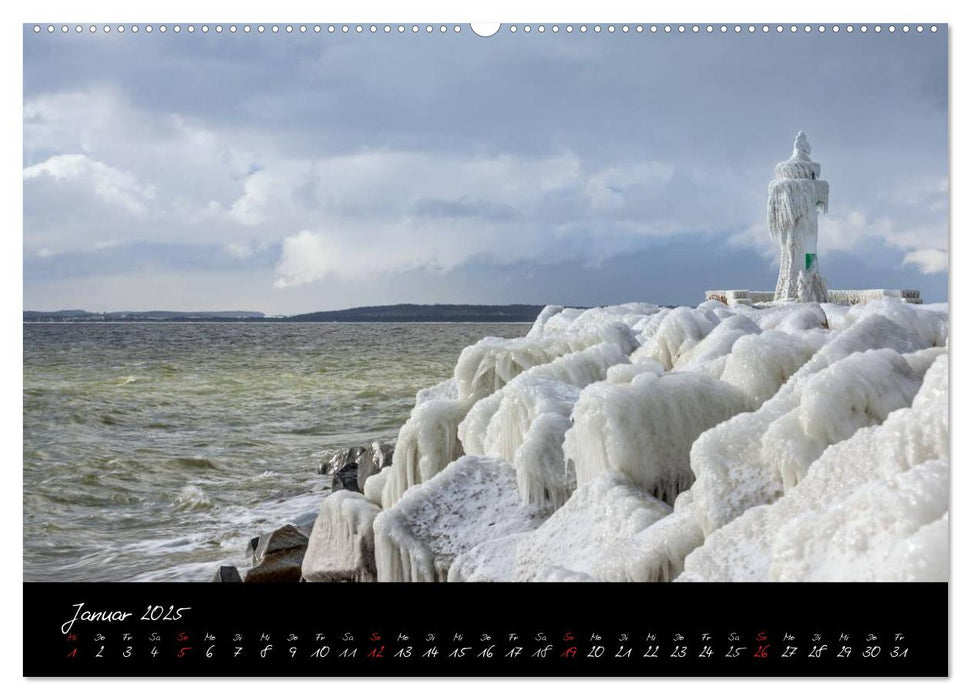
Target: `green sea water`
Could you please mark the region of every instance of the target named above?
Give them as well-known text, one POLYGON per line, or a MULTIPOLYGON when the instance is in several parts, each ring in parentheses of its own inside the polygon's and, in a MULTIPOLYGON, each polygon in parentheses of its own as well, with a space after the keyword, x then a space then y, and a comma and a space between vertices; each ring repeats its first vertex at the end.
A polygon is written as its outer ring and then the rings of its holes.
POLYGON ((240 563, 249 537, 316 512, 328 480, 314 472, 321 459, 334 449, 379 440, 392 442, 410 412, 416 391, 449 378, 461 350, 484 336, 523 336, 530 326, 519 324, 75 323, 24 324, 23 418, 24 580, 51 581, 209 580, 218 562, 240 563))

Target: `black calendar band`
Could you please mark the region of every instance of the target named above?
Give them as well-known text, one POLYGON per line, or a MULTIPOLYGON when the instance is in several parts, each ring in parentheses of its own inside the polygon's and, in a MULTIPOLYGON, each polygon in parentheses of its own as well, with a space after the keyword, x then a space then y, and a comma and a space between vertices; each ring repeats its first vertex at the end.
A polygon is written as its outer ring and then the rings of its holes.
POLYGON ((423 676, 745 676, 946 676, 948 672, 948 585, 943 583, 877 584, 404 584, 215 584, 25 583, 24 675, 29 676, 287 676, 354 677, 423 676))

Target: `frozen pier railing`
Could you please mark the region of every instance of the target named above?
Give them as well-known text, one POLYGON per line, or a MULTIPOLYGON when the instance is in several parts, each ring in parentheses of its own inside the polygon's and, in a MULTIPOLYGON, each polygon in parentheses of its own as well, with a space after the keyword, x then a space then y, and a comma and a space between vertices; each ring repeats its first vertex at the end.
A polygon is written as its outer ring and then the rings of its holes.
MULTIPOLYGON (((923 304, 919 289, 868 289, 866 290, 827 290, 827 302, 836 304, 847 305, 863 304, 884 298, 897 298, 907 303, 918 304, 923 304)), ((774 292, 768 291, 728 290, 710 290, 705 292, 705 300, 716 300, 726 304, 751 304, 771 302, 774 300, 774 292)))

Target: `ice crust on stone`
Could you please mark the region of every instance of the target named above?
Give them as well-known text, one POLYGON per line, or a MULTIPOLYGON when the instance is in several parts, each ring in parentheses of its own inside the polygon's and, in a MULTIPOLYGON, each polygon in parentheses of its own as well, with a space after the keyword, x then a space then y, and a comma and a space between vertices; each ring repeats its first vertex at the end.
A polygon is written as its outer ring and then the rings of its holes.
POLYGON ((471 406, 471 400, 439 398, 427 400, 415 406, 408 420, 400 430, 395 448, 393 461, 382 492, 382 506, 386 508, 395 504, 410 487, 426 482, 463 454, 462 447, 457 435, 457 428, 471 406))
POLYGON ((695 308, 629 304, 591 309, 545 307, 524 338, 485 338, 462 352, 451 379, 418 392, 412 413, 399 432, 393 463, 365 480, 363 494, 337 492, 322 504, 304 566, 307 580, 455 581, 940 580, 947 578, 947 349, 949 328, 946 306, 923 306, 882 295, 868 303, 849 307, 827 302, 709 300, 695 308))
POLYGON ((570 425, 570 415, 582 387, 605 378, 608 368, 628 365, 628 358, 619 345, 607 342, 563 356, 550 363, 532 368, 514 378, 500 390, 476 403, 458 428, 458 435, 467 454, 493 456, 516 466, 519 491, 524 503, 557 508, 563 504, 575 488, 575 474, 563 458, 563 437, 570 425))
POLYGON ((881 423, 891 411, 910 405, 920 386, 920 380, 902 355, 891 349, 883 349, 854 354, 807 378, 801 388, 798 406, 771 424, 761 439, 761 458, 765 463, 774 465, 779 471, 784 489, 788 490, 804 477, 810 465, 828 446, 842 441, 863 427, 881 423))
POLYGON ((947 379, 948 357, 940 356, 926 374, 911 406, 892 412, 882 424, 860 429, 852 437, 828 448, 810 467, 805 478, 772 504, 751 508, 731 523, 711 533, 702 545, 687 557, 682 581, 838 580, 946 580, 948 561, 945 520, 948 507, 948 416, 947 379), (945 536, 931 543, 930 538, 943 530, 945 536))
POLYGON ((553 573, 553 580, 563 580, 562 572, 579 573, 585 578, 594 577, 593 572, 605 551, 648 527, 670 513, 671 507, 635 486, 623 474, 612 472, 579 486, 567 502, 536 530, 524 536, 518 543, 516 558, 516 579, 520 581, 545 580, 553 573))
POLYGON ((703 543, 704 536, 697 522, 693 506, 693 493, 689 490, 680 494, 676 500, 671 514, 657 521, 635 535, 616 544, 605 551, 593 568, 593 575, 599 580, 623 582, 669 582, 682 573, 684 561, 687 555, 703 543))
POLYGON ((547 518, 548 511, 533 506, 523 505, 517 491, 515 468, 509 464, 489 457, 463 456, 427 482, 409 490, 394 506, 381 512, 373 521, 378 581, 414 581, 427 582, 444 581, 455 558, 484 542, 515 533, 535 529, 547 518))
POLYGON ((678 307, 665 314, 654 327, 649 327, 642 331, 643 344, 631 356, 631 360, 635 362, 642 358, 650 358, 659 362, 667 370, 672 369, 681 358, 697 346, 718 324, 720 319, 711 309, 702 310, 685 307, 678 307))
POLYGON ((676 496, 691 485, 694 479, 689 459, 692 443, 705 431, 748 409, 748 399, 739 389, 698 372, 670 372, 659 376, 649 372, 638 375, 628 384, 595 383, 583 390, 573 412, 573 425, 565 435, 564 452, 568 463, 574 465, 578 485, 587 483, 606 473, 618 472, 627 476, 632 483, 656 497, 672 504, 676 496))
POLYGON ((373 533, 373 520, 381 509, 362 494, 347 490, 341 490, 325 497, 313 528, 301 567, 302 579, 311 582, 334 582, 351 581, 364 582, 376 580, 373 533))
POLYGON ((528 532, 519 532, 482 543, 457 557, 450 568, 447 576, 447 582, 510 582, 515 581, 516 552, 519 543, 527 536, 528 532))
POLYGON ((788 379, 820 349, 826 339, 822 333, 816 333, 799 335, 772 329, 759 334, 742 337, 733 346, 719 375, 720 379, 738 388, 748 396, 753 407, 757 407, 773 396, 788 379))
MULTIPOLYGON (((517 375, 528 369, 550 363, 562 356, 606 342, 612 343, 620 347, 625 355, 633 351, 639 344, 630 326, 609 317, 597 317, 582 324, 582 316, 574 319, 570 327, 576 326, 575 331, 548 332, 544 330, 535 335, 512 339, 488 337, 462 351, 454 372, 458 398, 462 400, 470 399, 474 401, 485 397, 500 389, 517 375)), ((558 317, 554 316, 547 323, 551 323, 558 317)))

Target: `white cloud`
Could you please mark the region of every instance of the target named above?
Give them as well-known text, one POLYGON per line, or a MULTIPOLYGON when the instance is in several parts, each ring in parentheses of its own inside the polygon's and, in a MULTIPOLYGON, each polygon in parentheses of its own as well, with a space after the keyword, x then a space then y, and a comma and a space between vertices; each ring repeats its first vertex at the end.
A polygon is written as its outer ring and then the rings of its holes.
POLYGON ((904 258, 904 264, 912 264, 917 265, 924 274, 934 274, 947 271, 949 263, 949 254, 947 250, 931 248, 912 250, 906 254, 904 258))
POLYGON ((25 180, 49 178, 90 188, 92 193, 105 203, 119 206, 130 214, 143 217, 147 212, 146 203, 155 197, 155 190, 153 186, 141 182, 133 175, 81 154, 63 154, 54 156, 40 163, 24 168, 23 175, 25 180))

